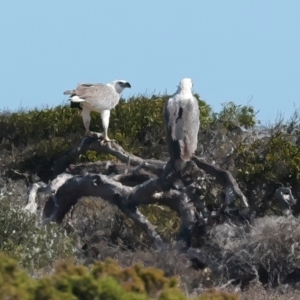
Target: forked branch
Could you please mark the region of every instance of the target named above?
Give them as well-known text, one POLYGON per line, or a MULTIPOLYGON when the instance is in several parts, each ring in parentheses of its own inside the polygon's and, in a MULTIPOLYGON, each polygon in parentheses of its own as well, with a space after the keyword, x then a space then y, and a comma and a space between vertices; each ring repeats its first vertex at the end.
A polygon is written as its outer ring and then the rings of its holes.
MULTIPOLYGON (((30 195, 30 204, 26 207, 31 210, 35 209, 34 200, 38 192, 51 191, 51 195, 44 209, 44 215, 52 221, 61 222, 66 214, 77 202, 81 197, 96 196, 115 205, 145 231, 157 246, 163 242, 152 224, 138 211, 138 206, 142 204, 152 204, 156 203, 168 206, 178 214, 181 219, 181 233, 186 234, 186 241, 190 240, 191 228, 196 221, 193 200, 194 196, 189 198, 188 189, 174 189, 174 181, 181 178, 180 174, 174 173, 169 163, 153 159, 143 159, 127 152, 119 145, 113 142, 108 144, 91 137, 84 137, 78 146, 72 148, 55 161, 53 170, 56 177, 50 185, 40 184, 33 186, 30 195), (113 155, 122 162, 101 162, 73 167, 69 165, 80 155, 90 150, 113 155)), ((241 197, 247 207, 247 201, 231 173, 204 161, 194 155, 192 160, 197 168, 201 169, 215 178, 216 182, 225 187, 226 201, 228 205, 235 199, 235 195, 241 197)))

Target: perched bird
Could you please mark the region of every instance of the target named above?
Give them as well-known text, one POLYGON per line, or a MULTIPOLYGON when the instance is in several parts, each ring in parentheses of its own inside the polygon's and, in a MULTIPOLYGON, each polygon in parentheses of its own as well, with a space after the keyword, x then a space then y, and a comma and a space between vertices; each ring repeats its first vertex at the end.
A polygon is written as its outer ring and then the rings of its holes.
POLYGON ((110 110, 114 108, 118 103, 120 99, 122 91, 126 88, 131 88, 130 83, 124 80, 116 80, 106 84, 99 83, 95 84, 84 83, 86 84, 78 84, 75 90, 68 90, 63 93, 66 95, 70 95, 71 107, 74 108, 78 108, 82 110, 82 117, 84 126, 86 131, 86 135, 91 135, 94 133, 90 131, 90 125, 91 117, 90 115, 91 111, 95 111, 101 113, 102 124, 104 129, 104 141, 111 141, 108 137, 108 131, 110 115, 110 110))
POLYGON ((192 80, 189 78, 183 78, 181 81, 175 94, 166 101, 164 109, 164 118, 167 136, 167 141, 168 149, 172 165, 176 172, 180 171, 184 168, 186 161, 188 161, 194 153, 197 147, 199 126, 200 126, 199 113, 200 115, 198 100, 192 95, 192 80))

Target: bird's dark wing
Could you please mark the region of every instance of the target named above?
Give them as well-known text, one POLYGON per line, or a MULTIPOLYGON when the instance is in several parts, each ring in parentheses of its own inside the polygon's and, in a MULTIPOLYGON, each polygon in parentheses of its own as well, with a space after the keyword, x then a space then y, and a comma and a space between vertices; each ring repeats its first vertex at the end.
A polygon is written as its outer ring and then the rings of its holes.
POLYGON ((167 136, 167 142, 169 153, 171 159, 180 159, 181 157, 181 151, 179 142, 180 138, 183 134, 183 128, 181 120, 178 119, 179 112, 179 108, 177 103, 176 102, 173 98, 170 98, 165 104, 164 115, 165 125, 167 136))

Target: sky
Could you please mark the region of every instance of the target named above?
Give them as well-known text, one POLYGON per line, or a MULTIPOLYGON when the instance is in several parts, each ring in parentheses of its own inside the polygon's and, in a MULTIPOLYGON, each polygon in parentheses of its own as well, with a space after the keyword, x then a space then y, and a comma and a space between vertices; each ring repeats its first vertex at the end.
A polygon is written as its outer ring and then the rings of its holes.
POLYGON ((16 111, 20 108, 31 109, 57 106, 67 101, 64 91, 84 82, 101 82, 106 83, 116 79, 128 80, 133 88, 123 91, 123 98, 143 94, 174 93, 180 80, 185 77, 192 78, 195 92, 217 112, 221 109, 223 103, 231 101, 240 105, 252 105, 258 112, 257 117, 262 123, 275 121, 279 113, 288 119, 300 104, 300 0, 263 0, 213 0, 180 0, 118 0, 103 1, 97 0, 82 1, 76 0, 26 0, 1 0, 0 5, 0 110, 16 111))

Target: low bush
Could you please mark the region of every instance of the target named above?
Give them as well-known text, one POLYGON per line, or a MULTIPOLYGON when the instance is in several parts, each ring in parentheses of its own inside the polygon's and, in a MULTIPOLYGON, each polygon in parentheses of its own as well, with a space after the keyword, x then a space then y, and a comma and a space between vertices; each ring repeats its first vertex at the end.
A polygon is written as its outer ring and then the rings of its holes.
MULTIPOLYGON (((177 279, 165 277, 163 271, 153 268, 145 268, 139 265, 122 269, 117 263, 109 259, 103 262, 98 262, 89 269, 80 265, 75 265, 67 261, 59 263, 52 275, 43 277, 35 280, 29 277, 26 272, 19 268, 15 261, 0 253, 0 294, 3 299, 13 299, 17 300, 36 299, 40 300, 47 299, 73 299, 88 300, 92 299, 115 300, 149 300, 153 299, 166 300, 183 300, 187 299, 179 289, 177 279)), ((197 299, 201 300, 234 300, 238 297, 222 292, 209 292, 197 299)))
POLYGON ((42 268, 49 267, 55 262, 59 260, 74 256, 76 252, 76 240, 75 235, 68 235, 64 229, 56 224, 51 223, 45 224, 40 223, 36 215, 28 213, 25 211, 18 205, 13 204, 8 197, 4 197, 0 202, 0 250, 10 256, 18 260, 20 264, 31 272, 37 271, 42 268))
POLYGON ((236 284, 246 285, 251 281, 257 282, 258 280, 267 287, 276 287, 282 284, 299 282, 300 251, 299 247, 300 229, 299 219, 295 218, 270 216, 254 219, 251 225, 237 226, 233 224, 224 224, 216 226, 210 231, 208 244, 201 249, 202 253, 207 253, 209 265, 216 277, 223 278, 224 283, 230 280, 236 284))
POLYGON ((229 130, 235 129, 233 128, 238 127, 243 127, 247 129, 252 128, 256 125, 257 122, 256 117, 257 112, 255 111, 253 106, 241 105, 237 105, 232 102, 222 103, 222 108, 220 112, 214 114, 215 122, 220 123, 226 128, 229 130))

